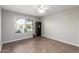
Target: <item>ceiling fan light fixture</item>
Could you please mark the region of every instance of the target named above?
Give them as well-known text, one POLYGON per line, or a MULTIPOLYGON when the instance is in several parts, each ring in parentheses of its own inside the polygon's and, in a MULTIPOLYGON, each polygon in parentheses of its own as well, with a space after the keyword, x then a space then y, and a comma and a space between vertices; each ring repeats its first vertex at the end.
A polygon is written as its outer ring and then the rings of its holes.
POLYGON ((38 11, 40 14, 45 13, 45 10, 43 9, 39 9, 38 11))
POLYGON ((44 8, 44 5, 40 5, 39 7, 40 9, 44 8))
POLYGON ((49 9, 47 6, 43 5, 39 5, 38 8, 38 12, 41 14, 47 12, 45 11, 49 9))
POLYGON ((39 9, 44 9, 45 10, 49 9, 47 6, 43 5, 39 5, 39 9))

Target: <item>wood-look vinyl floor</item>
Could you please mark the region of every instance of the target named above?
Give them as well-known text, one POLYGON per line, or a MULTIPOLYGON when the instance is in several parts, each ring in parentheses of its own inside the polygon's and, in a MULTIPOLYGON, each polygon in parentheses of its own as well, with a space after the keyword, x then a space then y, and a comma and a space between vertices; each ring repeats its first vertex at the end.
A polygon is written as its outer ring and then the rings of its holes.
POLYGON ((55 40, 43 37, 39 37, 35 38, 31 38, 18 41, 9 43, 3 44, 2 49, 2 53, 78 53, 79 51, 79 47, 74 46, 60 42, 55 40))

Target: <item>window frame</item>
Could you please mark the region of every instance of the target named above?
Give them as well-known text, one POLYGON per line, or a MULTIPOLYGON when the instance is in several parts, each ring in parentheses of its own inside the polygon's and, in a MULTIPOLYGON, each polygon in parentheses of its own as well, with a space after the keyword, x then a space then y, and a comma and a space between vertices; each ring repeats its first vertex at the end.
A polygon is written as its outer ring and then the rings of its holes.
POLYGON ((15 32, 13 33, 17 34, 21 34, 29 32, 33 32, 34 26, 34 20, 22 18, 17 18, 19 19, 25 19, 25 24, 26 26, 26 21, 32 21, 32 31, 22 32, 20 33, 16 33, 17 28, 16 24, 16 20, 18 19, 15 19, 15 32))

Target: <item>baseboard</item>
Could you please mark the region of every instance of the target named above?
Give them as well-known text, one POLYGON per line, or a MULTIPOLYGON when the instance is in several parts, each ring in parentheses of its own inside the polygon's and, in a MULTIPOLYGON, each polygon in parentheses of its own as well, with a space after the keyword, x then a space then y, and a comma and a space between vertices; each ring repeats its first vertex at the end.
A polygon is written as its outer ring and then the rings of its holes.
POLYGON ((33 36, 28 37, 19 39, 12 40, 3 42, 0 43, 4 44, 6 43, 15 42, 21 40, 28 39, 29 38, 33 38, 33 36))
POLYGON ((78 47, 79 47, 79 45, 77 44, 76 44, 69 42, 61 40, 55 37, 52 38, 44 35, 41 35, 44 37, 55 40, 65 43, 71 45, 78 47))
MULTIPOLYGON (((79 45, 77 44, 76 44, 69 42, 61 40, 55 37, 52 38, 48 36, 42 35, 44 37, 55 40, 65 43, 71 45, 79 47, 79 45)), ((0 42, 2 43, 0 46, 0 50, 1 50, 2 44, 6 43, 18 41, 24 39, 33 38, 33 36, 30 36, 30 37, 18 39, 9 41, 4 42, 0 42)))

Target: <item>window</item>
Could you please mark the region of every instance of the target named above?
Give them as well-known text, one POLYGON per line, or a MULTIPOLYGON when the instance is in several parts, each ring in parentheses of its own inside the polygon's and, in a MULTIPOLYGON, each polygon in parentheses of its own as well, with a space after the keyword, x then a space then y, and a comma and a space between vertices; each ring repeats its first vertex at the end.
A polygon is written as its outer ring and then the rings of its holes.
POLYGON ((28 32, 33 30, 33 21, 32 20, 20 19, 16 19, 16 29, 15 33, 21 33, 28 32))

